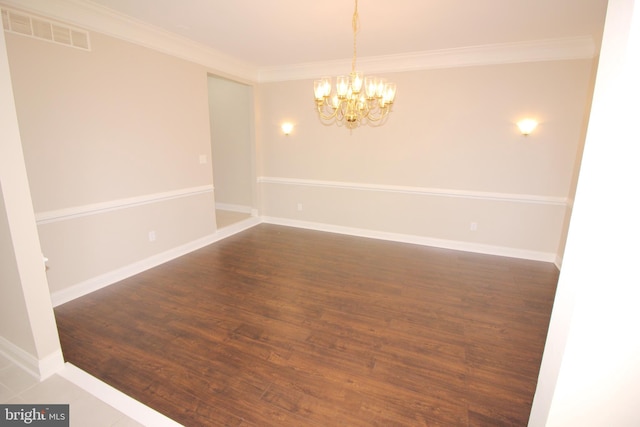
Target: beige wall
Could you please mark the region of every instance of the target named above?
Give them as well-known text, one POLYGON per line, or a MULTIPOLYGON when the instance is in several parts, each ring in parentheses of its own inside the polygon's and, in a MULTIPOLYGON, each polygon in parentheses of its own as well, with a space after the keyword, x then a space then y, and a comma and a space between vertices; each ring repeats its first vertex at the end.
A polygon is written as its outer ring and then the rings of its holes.
POLYGON ((254 207, 255 167, 253 145, 254 133, 253 98, 253 87, 214 76, 209 76, 208 80, 213 172, 216 192, 216 204, 229 209, 251 211, 254 207))
POLYGON ((215 224, 211 164, 200 164, 201 155, 211 159, 207 91, 207 72, 204 67, 100 34, 90 33, 92 51, 84 51, 7 33, 7 46, 26 165, 43 248, 49 260, 49 280, 51 291, 56 292, 215 232, 215 224), (156 241, 149 241, 150 231, 155 232, 156 241))
MULTIPOLYGON (((484 72, 478 68, 408 73, 395 76, 400 88, 397 106, 393 121, 379 130, 361 129, 354 131, 319 127, 310 103, 310 82, 264 84, 258 98, 258 175, 274 178, 261 184, 265 210, 270 214, 285 205, 284 219, 310 214, 307 203, 301 212, 289 206, 308 193, 318 221, 358 224, 365 217, 381 228, 404 220, 397 215, 377 215, 377 210, 399 194, 422 195, 429 188, 458 190, 469 196, 475 191, 570 198, 571 157, 577 153, 588 101, 590 61, 555 62, 482 68, 498 72, 484 72), (514 133, 512 120, 525 113, 539 113, 543 122, 539 132, 524 140, 514 133), (364 211, 340 206, 366 191, 382 192, 364 211), (289 139, 280 136, 279 123, 286 118, 298 125, 289 139), (388 191, 380 185, 392 185, 421 191, 388 191), (328 195, 314 195, 308 188, 328 189, 328 195), (273 192, 298 191, 274 197, 273 192)), ((634 197, 639 183, 635 124, 639 115, 638 71, 638 12, 633 0, 609 0, 601 69, 568 244, 531 417, 530 426, 639 425, 636 398, 640 375, 638 371, 638 272, 636 262, 638 204, 634 197)), ((10 313, 10 325, 2 318, 0 336, 40 360, 59 350, 50 304, 43 298, 45 285, 12 99, 3 38, 0 32, 0 230, 2 314, 10 313), (25 301, 5 312, 7 302, 22 295, 25 301)), ((67 146, 67 134, 81 124, 64 114, 71 107, 54 101, 64 93, 55 83, 36 94, 25 94, 30 108, 19 117, 25 132, 35 132, 41 124, 59 147, 35 146, 53 157, 49 166, 43 161, 48 178, 83 190, 83 185, 66 176, 66 168, 85 164, 90 185, 78 194, 57 188, 61 195, 39 194, 39 211, 73 209, 73 203, 111 202, 144 194, 165 194, 167 188, 198 187, 207 180, 190 183, 190 169, 164 177, 137 162, 134 167, 152 174, 153 182, 125 167, 125 176, 92 172, 91 164, 102 172, 116 170, 113 153, 99 152, 112 160, 103 165, 93 156, 96 146, 78 142, 67 146), (40 103, 58 120, 35 122, 40 103), (85 150, 90 150, 84 162, 56 164, 85 150), (102 184, 96 176, 109 178, 102 184)), ((129 56, 108 66, 113 75, 104 75, 70 97, 91 103, 93 90, 103 94, 105 85, 113 91, 113 99, 100 103, 108 114, 90 116, 103 124, 86 135, 92 142, 111 130, 106 122, 123 132, 115 139, 135 143, 126 130, 138 131, 130 98, 115 85, 127 72, 129 56)), ((44 78, 51 63, 35 61, 45 53, 12 40, 12 63, 27 60, 40 66, 35 75, 44 78)), ((418 213, 445 226, 443 232, 456 238, 447 215, 435 217, 428 209, 442 202, 434 201, 418 213)), ((50 223, 53 228, 70 226, 67 244, 79 247, 73 220, 50 223)), ((167 99, 160 96, 138 104, 142 116, 167 99)), ((534 210, 547 211, 545 203, 524 203, 533 218, 543 217, 534 210)), ((145 153, 149 150, 115 143, 113 150, 145 153)), ((84 80, 88 76, 71 66, 68 74, 84 80)), ((152 120, 144 116, 142 129, 152 133, 152 120)), ((513 212, 509 220, 515 224, 521 213, 513 212)), ((132 47, 128 52, 156 55, 132 47)), ((508 211, 493 206, 486 211, 492 216, 497 210, 508 211)), ((40 178, 40 194, 49 186, 40 178)), ((113 219, 90 227, 93 232, 113 219)), ((536 247, 524 233, 527 247, 536 247)), ((539 237, 550 242, 548 230, 539 237)), ((485 195, 478 202, 493 204, 485 195)), ((407 226, 414 227, 417 220, 410 218, 407 226)), ((476 217, 481 210, 469 208, 476 217)), ((147 227, 133 227, 143 233, 147 227)))
POLYGON ((210 166, 199 166, 199 154, 210 154, 205 71, 202 67, 128 43, 95 33, 91 33, 92 52, 88 52, 7 33, 8 50, 19 121, 36 212, 41 212, 197 186, 211 183, 210 166))
POLYGON ((594 60, 567 60, 408 72, 385 75, 399 85, 397 100, 388 122, 379 128, 364 127, 353 130, 320 124, 314 109, 311 80, 260 84, 259 102, 261 139, 259 149, 262 207, 266 216, 440 239, 468 243, 470 248, 485 245, 523 253, 533 252, 545 259, 553 260, 559 247, 575 163, 584 133, 593 77, 594 60), (540 122, 538 129, 527 138, 519 134, 515 123, 523 117, 536 117, 540 122), (291 137, 283 136, 278 126, 287 119, 297 124, 291 137), (470 222, 478 222, 477 232, 470 231, 470 222))
POLYGON ((51 261, 48 275, 51 292, 58 292, 215 233, 213 186, 215 176, 217 204, 257 208, 265 218, 295 225, 319 225, 454 248, 556 261, 562 246, 576 163, 583 137, 592 84, 593 60, 553 61, 406 72, 386 75, 399 85, 398 97, 390 120, 380 128, 363 127, 355 130, 321 125, 314 110, 310 80, 256 84, 255 147, 248 144, 253 138, 252 87, 208 77, 205 67, 97 33, 90 33, 92 50, 88 52, 7 33, 7 44, 26 163, 43 250, 51 261), (519 134, 514 122, 530 115, 542 122, 534 134, 526 138, 519 134), (296 124, 291 136, 283 136, 279 125, 286 120, 296 124), (224 109, 212 101, 225 98, 224 109), (149 232, 155 232, 156 242, 149 241, 149 232))

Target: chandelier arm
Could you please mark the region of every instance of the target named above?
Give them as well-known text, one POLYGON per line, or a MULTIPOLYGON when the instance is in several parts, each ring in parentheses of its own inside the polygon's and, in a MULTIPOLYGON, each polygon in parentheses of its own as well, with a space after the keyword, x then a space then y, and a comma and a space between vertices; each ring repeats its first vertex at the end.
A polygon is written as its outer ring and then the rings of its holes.
POLYGON ((370 115, 366 119, 372 122, 378 122, 382 120, 388 116, 389 112, 383 112, 385 113, 380 113, 376 116, 372 115, 370 115))
POLYGON ((389 115, 386 115, 382 117, 375 121, 369 120, 367 121, 367 125, 371 127, 379 127, 383 125, 387 122, 388 116, 389 115))
POLYGON ((324 120, 331 120, 337 117, 338 109, 334 110, 333 112, 329 112, 324 109, 326 108, 323 108, 323 105, 318 105, 317 108, 320 118, 324 120))
POLYGON ((341 102, 336 110, 336 112, 335 116, 338 121, 342 121, 344 119, 345 115, 345 110, 346 106, 345 105, 345 101, 341 102))
POLYGON ((369 114, 367 116, 367 120, 374 122, 378 122, 382 120, 386 117, 387 117, 391 110, 390 109, 390 105, 389 107, 379 108, 370 110, 369 114))

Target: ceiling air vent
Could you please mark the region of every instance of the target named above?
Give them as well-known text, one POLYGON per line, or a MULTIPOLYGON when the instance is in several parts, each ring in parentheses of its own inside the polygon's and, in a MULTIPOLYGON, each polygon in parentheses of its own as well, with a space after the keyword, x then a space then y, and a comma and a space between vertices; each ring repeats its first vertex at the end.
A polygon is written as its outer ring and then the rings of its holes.
POLYGON ((83 30, 67 25, 13 10, 2 8, 2 23, 5 31, 68 46, 86 50, 90 50, 89 36, 88 31, 83 30))

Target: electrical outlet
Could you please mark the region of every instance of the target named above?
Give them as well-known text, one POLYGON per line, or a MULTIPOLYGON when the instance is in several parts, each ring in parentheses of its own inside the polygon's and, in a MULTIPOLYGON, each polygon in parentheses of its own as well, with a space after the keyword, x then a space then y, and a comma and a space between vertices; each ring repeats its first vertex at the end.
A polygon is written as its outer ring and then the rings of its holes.
POLYGON ((477 231, 478 226, 477 222, 471 222, 470 225, 470 231, 477 231))
POLYGON ((148 236, 149 242, 153 242, 156 241, 156 232, 154 231, 149 231, 148 236))
POLYGON ((298 211, 302 211, 303 210, 303 206, 302 203, 298 203, 297 205, 297 209, 298 211))
POLYGON ((202 164, 206 164, 207 162, 207 156, 205 154, 201 154, 199 157, 199 163, 202 164))

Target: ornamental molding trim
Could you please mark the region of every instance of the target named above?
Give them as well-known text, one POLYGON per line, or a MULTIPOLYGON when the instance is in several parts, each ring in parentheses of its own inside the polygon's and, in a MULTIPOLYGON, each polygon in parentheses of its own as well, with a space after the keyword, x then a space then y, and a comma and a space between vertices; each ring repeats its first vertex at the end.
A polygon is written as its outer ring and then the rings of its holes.
MULTIPOLYGON (((460 48, 373 57, 358 58, 359 68, 367 74, 374 74, 476 66, 530 62, 584 59, 591 59, 597 56, 596 44, 591 36, 543 40, 515 43, 484 45, 460 48)), ((320 75, 338 75, 350 67, 351 59, 297 64, 281 67, 259 68, 259 81, 264 82, 309 79, 316 78, 320 75)))
MULTIPOLYGON (((0 0, 2 5, 64 22, 133 43, 202 65, 212 72, 221 76, 248 83, 254 83, 310 79, 316 78, 320 75, 337 75, 350 68, 351 58, 334 61, 292 64, 275 67, 261 67, 240 60, 204 45, 90 2, 79 0, 0 0)), ((359 68, 367 74, 401 72, 448 68, 529 62, 586 59, 595 58, 598 54, 597 43, 589 36, 485 45, 373 57, 362 57, 358 58, 359 68)))

